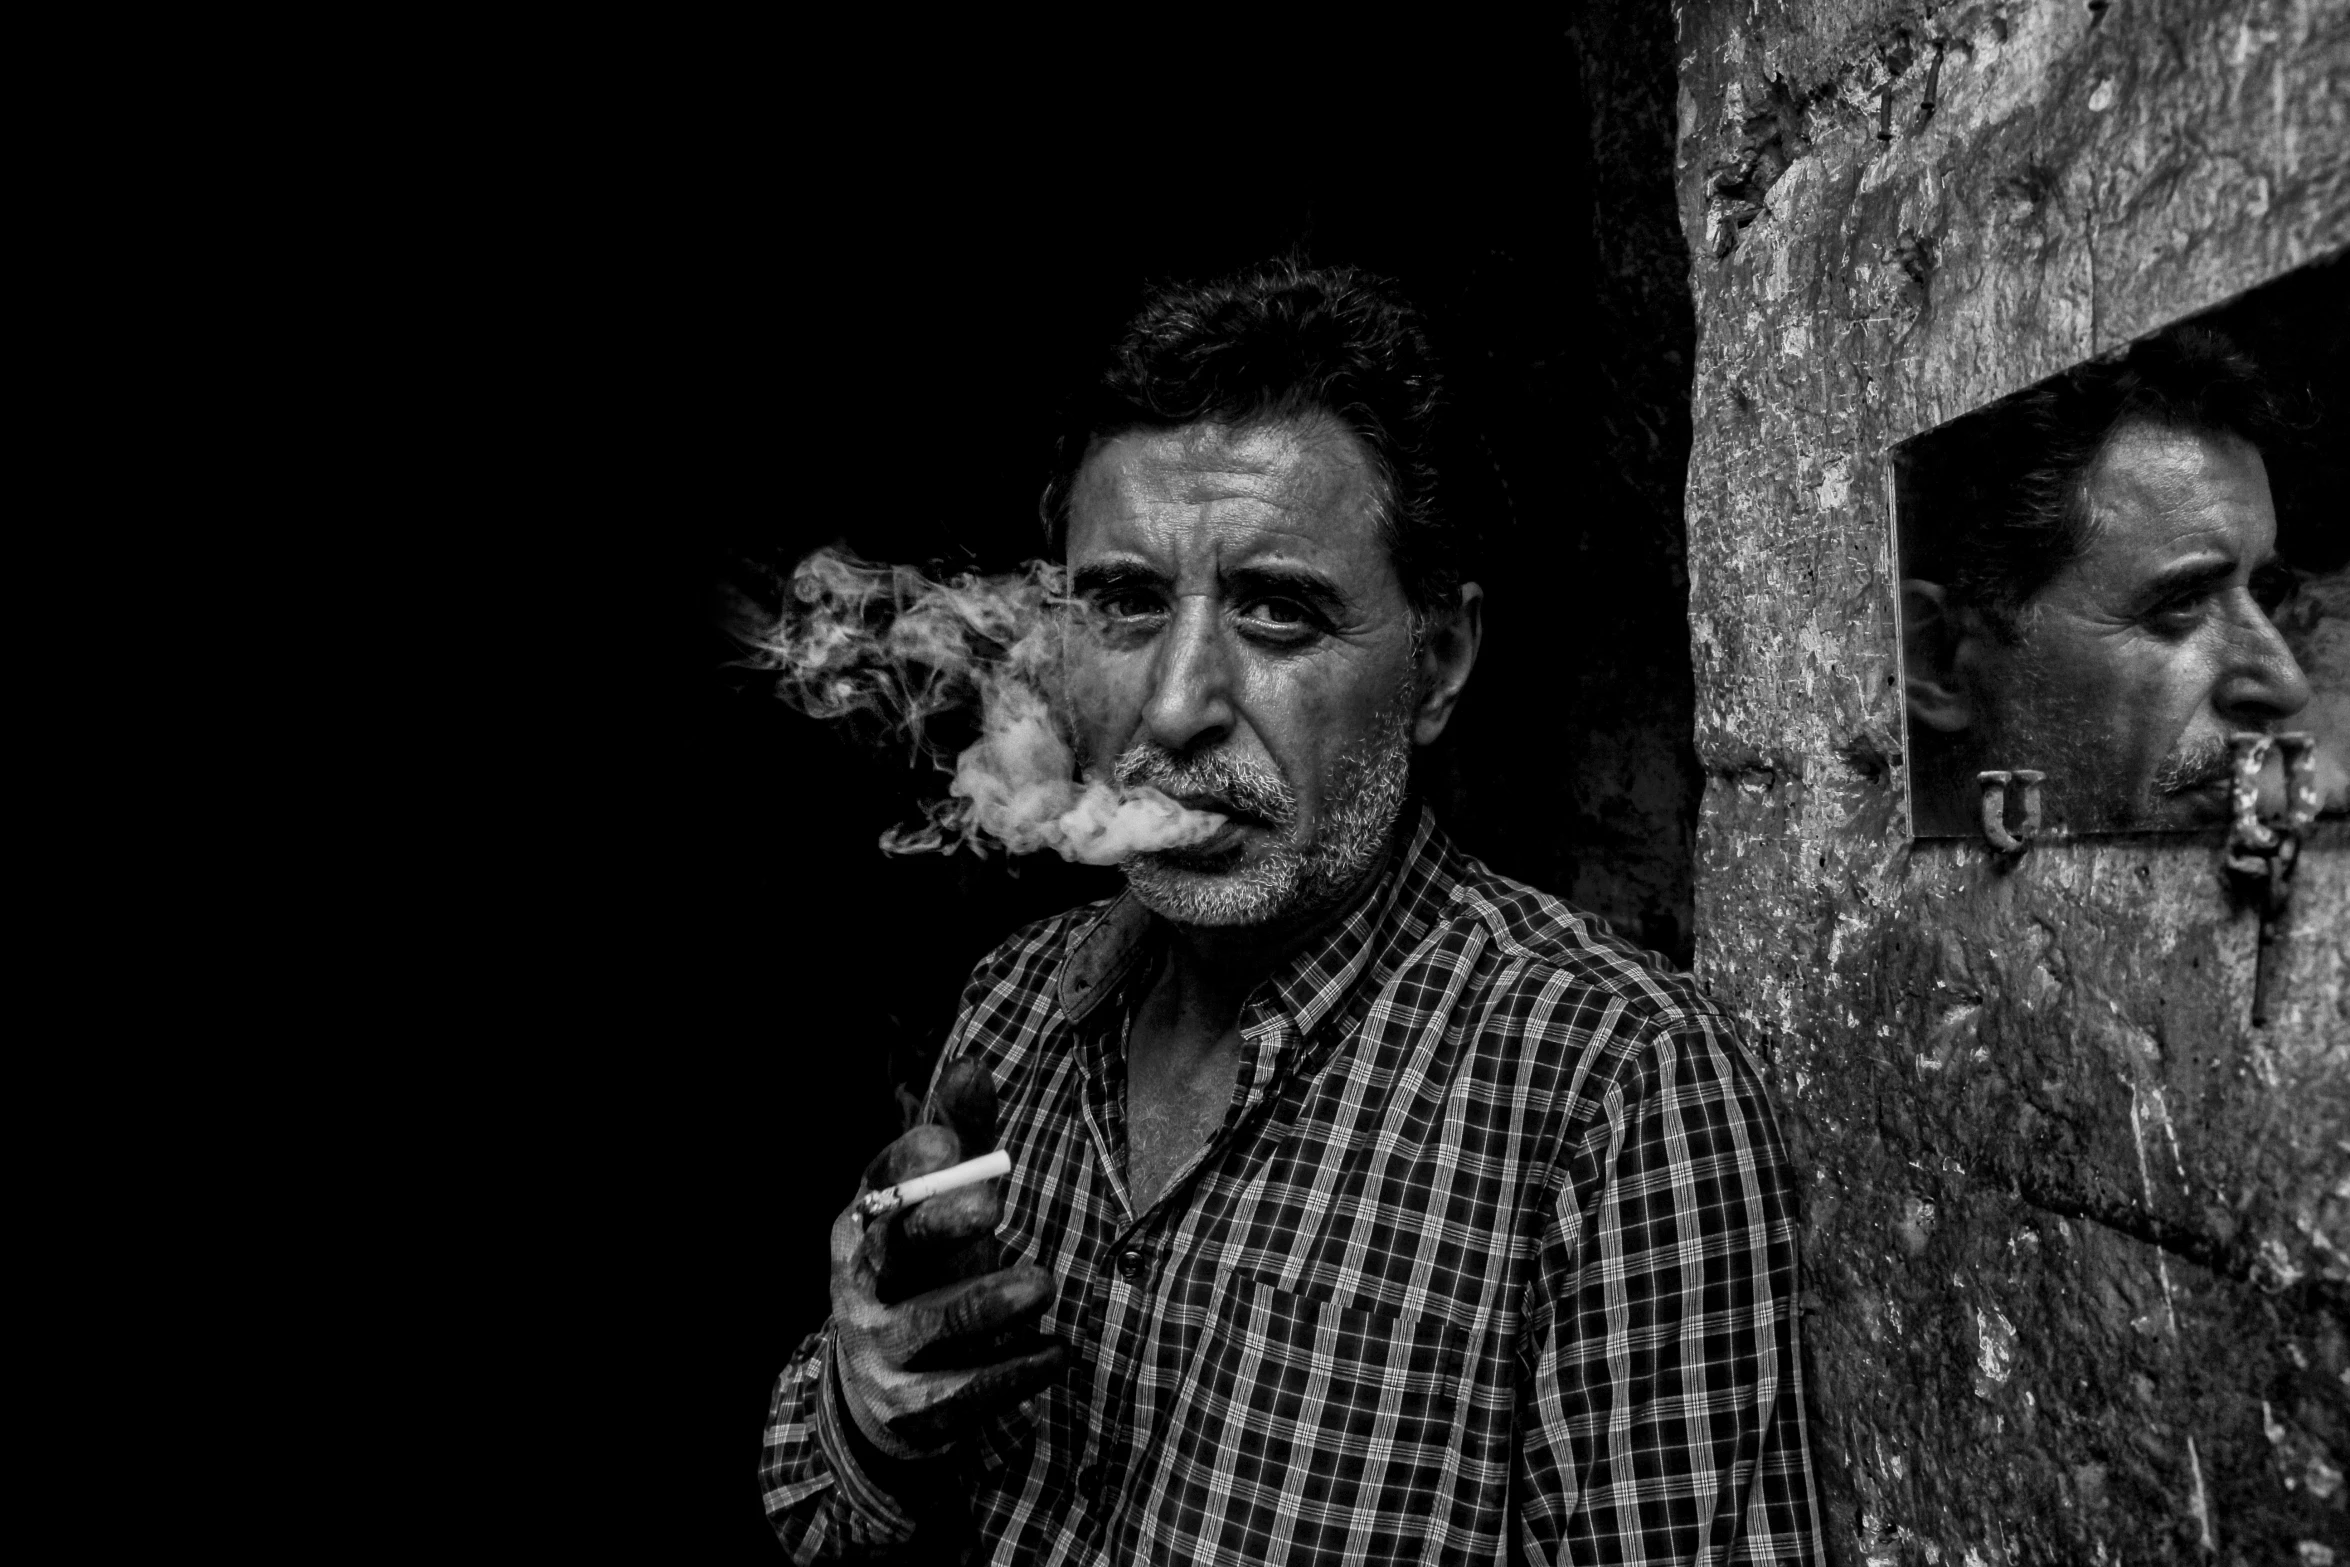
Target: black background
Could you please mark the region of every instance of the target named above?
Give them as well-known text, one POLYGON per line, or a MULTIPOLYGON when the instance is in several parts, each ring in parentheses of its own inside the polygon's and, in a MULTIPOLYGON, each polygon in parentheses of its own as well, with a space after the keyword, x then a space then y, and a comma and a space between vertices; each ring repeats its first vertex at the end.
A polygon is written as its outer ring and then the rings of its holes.
POLYGON ((1557 24, 1353 37, 1260 28, 1243 40, 930 34, 916 47, 875 25, 783 40, 748 64, 720 37, 576 86, 573 118, 524 135, 488 169, 481 224, 528 239, 491 271, 472 438, 497 446, 507 405, 533 454, 502 495, 527 559, 485 675, 484 751, 515 759, 514 786, 484 786, 476 832, 520 897, 451 911, 547 961, 491 1017, 524 1084, 503 1115, 548 1136, 518 1140, 511 1266, 551 1282, 512 1326, 517 1361, 559 1352, 538 1441, 563 1471, 552 1507, 648 1511, 680 1560, 774 1555, 754 1481, 770 1384, 796 1343, 825 1317, 824 1235, 868 1156, 900 1129, 894 1086, 920 1076, 974 960, 1022 923, 1114 888, 1114 877, 1048 862, 882 857, 875 840, 944 780, 782 707, 716 623, 721 592, 837 541, 871 558, 1002 569, 1033 552, 1055 402, 1095 361, 1152 281, 1212 275, 1290 250, 1391 274, 1425 311, 1463 412, 1490 449, 1487 650, 1429 787, 1449 828, 1495 868, 1590 905, 1685 961, 1695 797, 1679 525, 1691 329, 1671 193, 1669 20, 1659 14, 1591 105, 1582 46, 1557 24), (1595 165, 1594 132, 1640 146, 1595 165))

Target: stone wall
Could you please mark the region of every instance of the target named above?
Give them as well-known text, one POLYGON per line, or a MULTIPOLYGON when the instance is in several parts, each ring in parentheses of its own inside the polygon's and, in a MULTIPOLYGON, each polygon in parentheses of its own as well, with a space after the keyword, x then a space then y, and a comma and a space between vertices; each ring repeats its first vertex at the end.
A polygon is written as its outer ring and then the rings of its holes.
POLYGON ((1836 1562, 2350 1562, 2343 1475, 2350 1437, 2350 830, 2323 823, 2308 843, 2289 923, 2277 1016, 2255 1029, 2249 1003, 2257 916, 2230 900, 2216 835, 2043 844, 2004 870, 1977 846, 1908 839, 1885 471, 1889 445, 2350 242, 2350 3, 2153 0, 1926 5, 1913 0, 1708 0, 1680 8, 1678 184, 1699 332, 1687 505, 1698 754, 1707 775, 1698 849, 1698 968, 1765 1040, 1807 1197, 1807 1328, 1816 1457, 1836 1562))

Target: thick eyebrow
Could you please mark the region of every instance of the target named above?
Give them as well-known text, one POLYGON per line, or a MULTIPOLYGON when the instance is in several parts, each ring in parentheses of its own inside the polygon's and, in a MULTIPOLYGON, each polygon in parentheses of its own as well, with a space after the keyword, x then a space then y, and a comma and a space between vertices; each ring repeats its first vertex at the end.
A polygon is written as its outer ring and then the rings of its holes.
POLYGON ((1349 603, 1347 595, 1325 575, 1303 566, 1240 566, 1225 574, 1225 583, 1234 596, 1253 598, 1279 595, 1296 598, 1326 612, 1342 611, 1349 603))
POLYGON ((2239 563, 2231 557, 2195 556, 2178 562, 2159 572, 2146 583, 2139 596, 2141 602, 2148 605, 2157 604, 2185 593, 2218 585, 2232 579, 2239 563))
MULTIPOLYGON (((1291 596, 1326 611, 1343 610, 1349 602, 1347 595, 1324 574, 1302 566, 1251 565, 1233 568, 1222 575, 1221 587, 1234 598, 1257 598, 1276 595, 1291 596)), ((1165 590, 1170 580, 1166 574, 1136 560, 1108 560, 1088 563, 1073 570, 1070 589, 1078 596, 1092 597, 1127 589, 1165 590)))

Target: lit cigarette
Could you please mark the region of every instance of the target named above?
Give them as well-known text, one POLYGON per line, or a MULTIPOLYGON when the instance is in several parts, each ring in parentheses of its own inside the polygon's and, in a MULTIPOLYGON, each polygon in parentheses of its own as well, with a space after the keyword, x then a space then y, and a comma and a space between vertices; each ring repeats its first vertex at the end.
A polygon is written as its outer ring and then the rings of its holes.
POLYGON ((860 1223, 868 1223, 912 1203, 1010 1174, 1012 1165, 1008 1154, 1000 1150, 863 1196, 855 1205, 855 1214, 860 1223))

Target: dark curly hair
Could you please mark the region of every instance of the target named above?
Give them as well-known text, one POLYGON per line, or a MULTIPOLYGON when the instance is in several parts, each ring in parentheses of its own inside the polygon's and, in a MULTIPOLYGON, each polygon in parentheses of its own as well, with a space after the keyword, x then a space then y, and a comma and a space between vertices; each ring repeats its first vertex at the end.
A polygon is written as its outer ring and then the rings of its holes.
POLYGON ((1102 442, 1130 431, 1171 429, 1202 422, 1244 425, 1326 413, 1347 426, 1367 447, 1382 485, 1381 534, 1413 610, 1424 615, 1450 606, 1461 580, 1467 538, 1438 498, 1438 445, 1446 394, 1420 318, 1389 281, 1348 267, 1314 267, 1292 258, 1264 264, 1203 285, 1161 287, 1129 323, 1104 372, 1066 418, 1041 510, 1053 552, 1065 547, 1069 502, 1077 472, 1102 442))
POLYGON ((2295 426, 2255 365, 2226 338, 2204 327, 2178 327, 2076 368, 1936 431, 1903 450, 1896 471, 1905 547, 1904 574, 1943 583, 2010 639, 2020 634, 2020 614, 2031 599, 2093 542, 2089 489, 2098 461, 2120 429, 2137 424, 2238 435, 2260 449, 2290 438, 2295 426))

